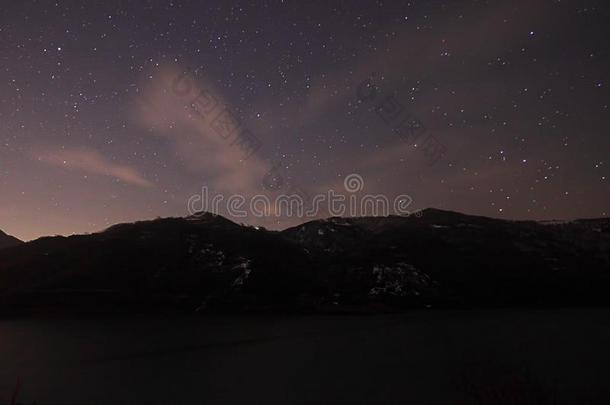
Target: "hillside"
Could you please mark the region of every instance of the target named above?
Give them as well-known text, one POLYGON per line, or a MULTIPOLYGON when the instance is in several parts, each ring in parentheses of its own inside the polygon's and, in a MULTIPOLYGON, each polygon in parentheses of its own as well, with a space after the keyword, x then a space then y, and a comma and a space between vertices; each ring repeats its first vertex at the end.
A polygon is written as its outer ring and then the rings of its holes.
POLYGON ((0 249, 17 245, 21 243, 22 243, 22 241, 12 236, 7 234, 0 230, 0 249))
POLYGON ((182 308, 188 310, 207 310, 279 309, 312 311, 361 310, 372 311, 427 306, 588 305, 609 303, 606 292, 610 285, 610 221, 605 219, 552 223, 528 221, 508 221, 430 209, 409 217, 332 218, 310 222, 279 232, 239 225, 219 216, 207 213, 185 218, 172 218, 117 225, 97 234, 66 237, 47 237, 0 250, 0 308, 92 305, 96 307, 182 308))

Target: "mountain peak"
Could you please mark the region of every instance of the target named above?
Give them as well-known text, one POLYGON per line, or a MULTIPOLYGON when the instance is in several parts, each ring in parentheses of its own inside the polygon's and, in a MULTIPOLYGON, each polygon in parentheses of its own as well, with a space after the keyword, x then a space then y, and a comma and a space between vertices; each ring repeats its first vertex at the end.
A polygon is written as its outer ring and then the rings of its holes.
POLYGON ((185 220, 199 224, 204 224, 209 225, 213 224, 217 225, 234 226, 240 226, 232 221, 221 215, 210 212, 204 211, 200 211, 184 218, 185 220))
POLYGON ((22 241, 12 236, 7 234, 1 230, 0 231, 0 248, 4 248, 14 246, 23 243, 22 241))

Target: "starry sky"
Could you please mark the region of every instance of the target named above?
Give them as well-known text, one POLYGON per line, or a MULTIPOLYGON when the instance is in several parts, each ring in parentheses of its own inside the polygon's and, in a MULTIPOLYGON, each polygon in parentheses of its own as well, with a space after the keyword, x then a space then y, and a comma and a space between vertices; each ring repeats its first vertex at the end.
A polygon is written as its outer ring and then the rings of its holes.
MULTIPOLYGON (((289 1, 39 1, 27 0, 3 4, 0 17, 0 229, 26 240, 46 235, 96 232, 119 222, 187 214, 187 199, 205 187, 216 193, 277 194, 283 186, 305 191, 308 195, 342 188, 344 177, 355 172, 364 179, 364 192, 412 196, 414 209, 432 207, 509 219, 565 219, 607 216, 610 212, 610 80, 610 7, 606 1, 569 0, 289 1), (210 102, 231 119, 222 127, 214 126, 210 102), (269 188, 269 173, 282 180, 269 188)), ((239 220, 278 229, 304 221, 296 218, 269 217, 239 220)))

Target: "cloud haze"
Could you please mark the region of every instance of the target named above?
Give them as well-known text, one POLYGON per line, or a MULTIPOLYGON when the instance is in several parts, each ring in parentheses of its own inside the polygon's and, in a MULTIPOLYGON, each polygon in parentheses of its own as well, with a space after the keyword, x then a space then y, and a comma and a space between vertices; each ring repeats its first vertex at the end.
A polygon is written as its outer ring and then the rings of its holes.
POLYGON ((125 165, 118 164, 109 160, 95 150, 90 148, 70 148, 68 149, 49 149, 41 151, 37 156, 38 160, 53 165, 73 170, 80 170, 84 172, 99 175, 110 177, 117 179, 128 184, 146 188, 153 187, 153 183, 148 180, 135 168, 125 165))

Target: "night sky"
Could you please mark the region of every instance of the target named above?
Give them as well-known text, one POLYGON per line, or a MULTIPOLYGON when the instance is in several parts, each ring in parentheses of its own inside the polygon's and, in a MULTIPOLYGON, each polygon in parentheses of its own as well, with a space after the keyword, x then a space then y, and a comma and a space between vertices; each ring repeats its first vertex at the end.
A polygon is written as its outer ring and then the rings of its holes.
MULTIPOLYGON (((364 192, 412 196, 414 209, 433 207, 509 219, 567 219, 610 215, 610 79, 610 6, 607 1, 532 0, 510 1, 264 1, 124 2, 30 1, 3 2, 0 17, 0 229, 26 240, 45 235, 95 232, 119 222, 187 214, 187 199, 205 187, 217 193, 276 194, 286 187, 317 193, 342 189, 345 175, 356 173, 364 178, 364 192), (177 77, 191 80, 189 89, 203 91, 234 118, 257 146, 244 153, 243 145, 217 131, 206 117, 198 116, 183 88, 176 90, 177 77), (271 167, 281 179, 274 188, 264 184, 271 167), (431 154, 425 145, 432 140, 441 154, 431 154), (406 122, 408 137, 398 127, 406 122)), ((243 218, 239 221, 280 229, 305 220, 297 218, 243 218)))

